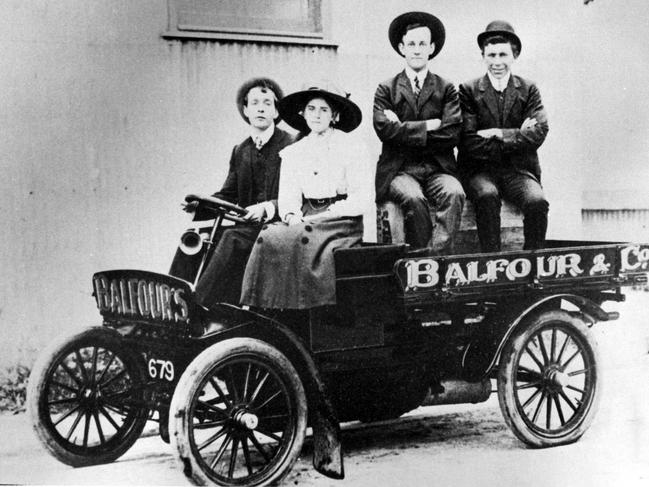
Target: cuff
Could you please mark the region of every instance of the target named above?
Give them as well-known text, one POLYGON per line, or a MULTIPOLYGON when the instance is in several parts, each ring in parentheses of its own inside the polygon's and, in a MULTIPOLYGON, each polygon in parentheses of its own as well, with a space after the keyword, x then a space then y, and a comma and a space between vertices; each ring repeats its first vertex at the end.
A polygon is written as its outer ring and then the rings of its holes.
POLYGON ((411 128, 411 132, 408 138, 408 144, 414 147, 425 147, 427 143, 428 137, 428 133, 426 129, 426 121, 409 121, 405 124, 409 124, 411 128))
POLYGON ((501 129, 503 134, 503 138, 502 140, 504 145, 507 146, 515 146, 517 142, 517 135, 520 130, 521 129, 501 129))
POLYGON ((272 220, 275 216, 275 206, 271 201, 267 201, 262 203, 264 205, 264 209, 266 214, 266 220, 272 220))

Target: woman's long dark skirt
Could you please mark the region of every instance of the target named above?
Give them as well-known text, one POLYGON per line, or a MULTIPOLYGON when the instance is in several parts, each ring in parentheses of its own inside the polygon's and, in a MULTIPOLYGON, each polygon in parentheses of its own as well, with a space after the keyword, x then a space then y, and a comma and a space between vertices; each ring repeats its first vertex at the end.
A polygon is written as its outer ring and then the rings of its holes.
POLYGON ((333 253, 335 249, 352 247, 361 244, 363 233, 362 217, 337 217, 289 226, 283 223, 264 226, 257 239, 249 259, 243 279, 241 300, 243 304, 261 308, 294 309, 306 309, 336 303, 334 262, 333 253))

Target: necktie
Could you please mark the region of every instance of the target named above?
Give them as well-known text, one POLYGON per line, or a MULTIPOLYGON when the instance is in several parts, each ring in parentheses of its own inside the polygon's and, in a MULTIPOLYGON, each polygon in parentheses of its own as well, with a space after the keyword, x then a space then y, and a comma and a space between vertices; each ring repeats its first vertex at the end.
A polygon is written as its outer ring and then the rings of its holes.
POLYGON ((263 142, 261 137, 259 136, 257 138, 256 136, 254 140, 257 151, 258 150, 262 150, 261 149, 263 146, 263 142))
POLYGON ((420 93, 421 89, 421 84, 420 86, 419 78, 416 76, 415 75, 414 82, 414 93, 416 97, 418 97, 420 93))

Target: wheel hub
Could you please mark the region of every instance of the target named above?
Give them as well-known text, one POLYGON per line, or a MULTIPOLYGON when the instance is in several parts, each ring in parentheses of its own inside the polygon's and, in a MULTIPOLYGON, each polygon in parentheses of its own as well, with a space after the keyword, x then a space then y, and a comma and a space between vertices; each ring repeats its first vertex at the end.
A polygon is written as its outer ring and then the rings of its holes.
POLYGON ((553 370, 549 375, 549 380, 551 384, 559 388, 565 387, 568 383, 568 375, 560 370, 553 370))
POLYGON ((233 415, 233 419, 236 425, 242 428, 250 430, 254 430, 257 428, 259 421, 258 416, 254 414, 242 409, 237 411, 233 415))
POLYGON ((552 364, 544 371, 543 376, 543 380, 546 387, 551 391, 557 392, 561 391, 564 387, 568 385, 569 381, 569 376, 562 369, 558 364, 552 364))
POLYGON ((88 407, 95 407, 101 400, 102 395, 99 388, 85 387, 80 393, 78 397, 80 403, 88 407))

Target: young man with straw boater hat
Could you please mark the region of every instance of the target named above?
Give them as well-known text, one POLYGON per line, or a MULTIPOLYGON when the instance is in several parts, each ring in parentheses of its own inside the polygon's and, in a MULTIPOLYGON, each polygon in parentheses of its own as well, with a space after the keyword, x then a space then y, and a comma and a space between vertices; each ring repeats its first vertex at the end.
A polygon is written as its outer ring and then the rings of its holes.
POLYGON ((445 29, 439 18, 424 12, 407 12, 394 19, 388 28, 389 39, 395 51, 405 58, 405 70, 379 85, 374 98, 373 122, 376 133, 383 143, 376 174, 376 196, 378 204, 389 199, 400 205, 404 212, 406 241, 414 247, 431 247, 437 253, 452 252, 455 235, 459 228, 465 197, 463 189, 456 177, 456 162, 453 150, 459 140, 461 125, 461 115, 457 93, 452 83, 429 71, 429 63, 442 49, 445 39, 445 29), (434 207, 435 223, 431 220, 430 206, 434 207))
MULTIPOLYGON (((249 212, 242 217, 249 223, 236 225, 224 231, 196 287, 196 297, 199 304, 208 307, 218 302, 239 304, 242 278, 251 250, 264 222, 277 219, 277 201, 281 160, 279 152, 294 141, 293 136, 275 126, 280 120, 278 105, 283 96, 282 90, 276 82, 267 78, 254 78, 247 81, 239 88, 236 98, 236 104, 241 116, 249 126, 249 136, 233 149, 229 165, 229 170, 224 185, 214 196, 242 206, 249 212)), ((196 207, 190 207, 187 211, 193 211, 196 207)))
POLYGON ((499 251, 501 247, 500 234, 500 219, 501 197, 511 202, 524 213, 524 249, 537 249, 544 245, 547 224, 548 204, 541 185, 541 173, 537 150, 544 141, 548 131, 548 122, 539 91, 534 83, 511 73, 511 68, 521 51, 522 45, 512 26, 504 21, 492 21, 477 38, 487 70, 486 75, 460 85, 460 98, 463 115, 463 131, 458 153, 458 161, 469 197, 474 203, 479 240, 483 251, 499 251))

